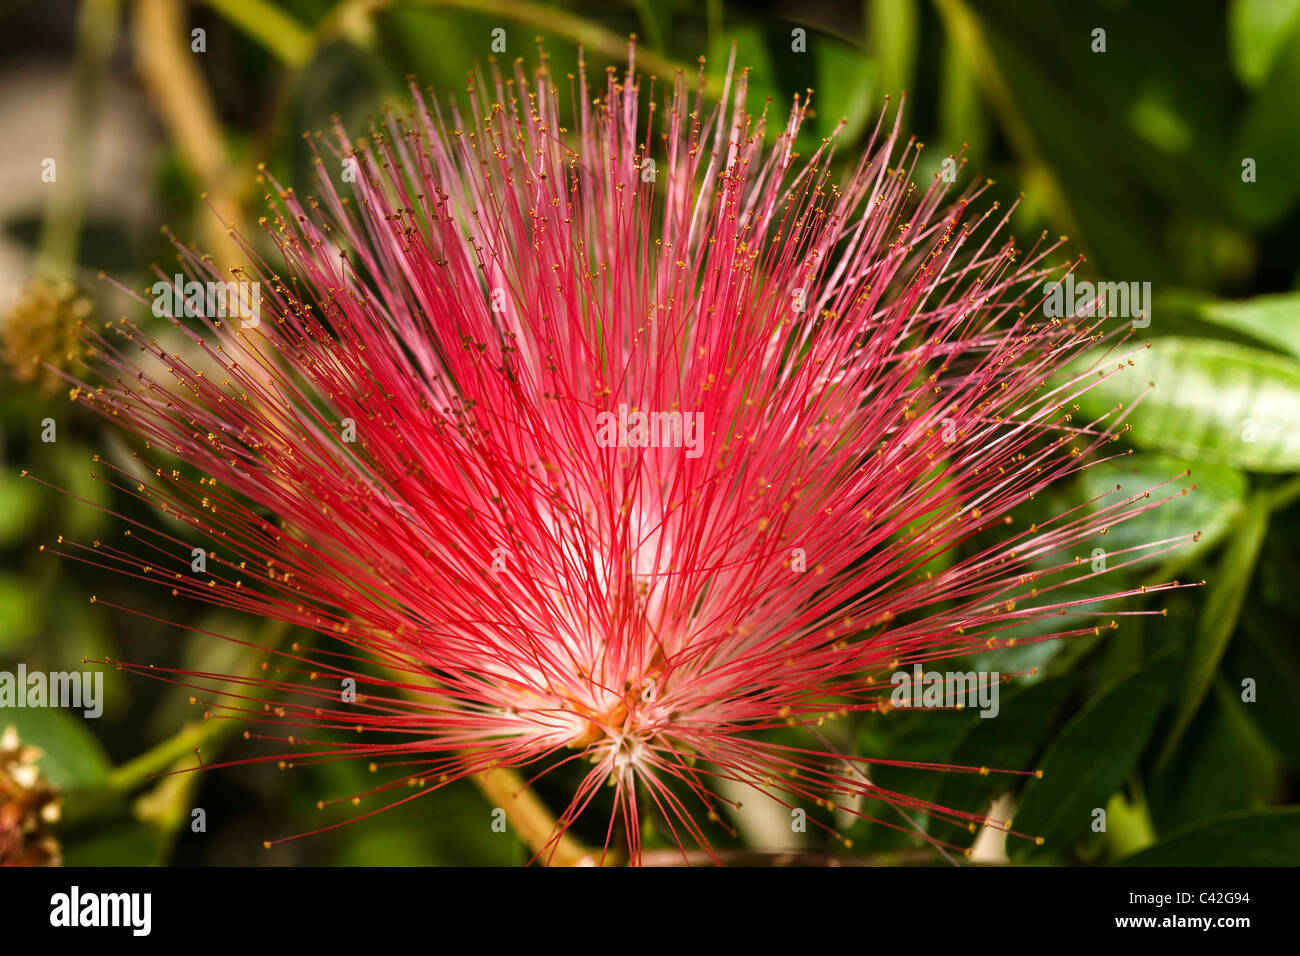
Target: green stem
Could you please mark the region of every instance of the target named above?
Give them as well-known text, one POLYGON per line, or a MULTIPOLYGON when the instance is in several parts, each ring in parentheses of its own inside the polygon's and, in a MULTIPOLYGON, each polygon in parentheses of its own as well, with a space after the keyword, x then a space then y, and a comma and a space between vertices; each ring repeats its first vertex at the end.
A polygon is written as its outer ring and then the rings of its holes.
MULTIPOLYGON (((474 774, 471 779, 490 805, 504 810, 520 840, 543 861, 553 866, 594 865, 601 853, 583 846, 571 833, 566 832, 553 842, 557 829, 557 819, 515 770, 499 768, 474 774)), ((606 863, 618 862, 618 853, 607 855, 606 863)))
POLYGON ((296 70, 306 64, 314 54, 315 42, 310 31, 279 6, 266 0, 204 0, 216 13, 263 46, 286 66, 296 70))
POLYGON ((1022 159, 1027 171, 1026 178, 1035 179, 1053 216, 1070 232, 1081 235, 1077 220, 1056 177, 1042 158, 1037 136, 1017 106, 1012 90, 993 51, 989 45, 981 22, 969 3, 964 0, 935 0, 935 6, 945 27, 945 33, 964 49, 970 65, 985 94, 985 98, 1012 146, 1022 159))
POLYGON ((221 124, 196 57, 192 55, 183 6, 171 0, 135 0, 133 7, 133 47, 139 73, 152 104, 182 159, 218 216, 202 215, 198 220, 208 233, 204 244, 217 264, 224 269, 244 263, 243 252, 220 220, 239 226, 242 218, 241 207, 233 188, 236 171, 231 168, 221 124))
POLYGON ((636 11, 641 28, 644 32, 651 47, 657 49, 664 49, 663 37, 654 16, 653 0, 632 0, 632 4, 636 11))
MULTIPOLYGON (((560 832, 556 817, 515 769, 498 767, 471 774, 469 778, 490 806, 504 811, 520 841, 544 863, 553 866, 594 865, 601 856, 599 851, 586 847, 570 832, 560 832)), ((431 683, 426 683, 427 691, 405 690, 406 696, 425 697, 429 694, 437 695, 437 688, 431 683)), ((620 853, 605 854, 605 865, 615 865, 622 862, 620 853)), ((409 682, 413 676, 409 674, 400 674, 399 683, 409 682)))
MULTIPOLYGON (((143 753, 109 771, 102 780, 87 789, 77 792, 68 805, 65 819, 75 821, 94 816, 118 804, 122 799, 150 781, 153 776, 175 768, 180 761, 190 757, 198 767, 203 747, 215 748, 237 730, 241 722, 233 719, 210 718, 198 723, 189 723, 176 734, 143 753)), ((260 667, 261 652, 277 648, 290 629, 283 621, 268 619, 264 624, 242 674, 251 677, 260 667)))
MULTIPOLYGON (((611 59, 620 60, 626 57, 629 38, 598 26, 577 15, 527 0, 414 0, 415 5, 421 6, 464 10, 524 23, 554 35, 561 36, 611 59)), ((666 79, 680 71, 690 74, 698 68, 638 45, 636 52, 637 67, 666 79)), ((705 77, 706 90, 715 97, 721 94, 724 79, 714 70, 705 77)))
POLYGON ((66 805, 62 824, 75 826, 87 820, 110 813, 119 808, 130 794, 148 782, 152 775, 171 769, 184 757, 188 756, 198 766, 198 757, 194 752, 195 748, 211 744, 228 734, 234 725, 234 721, 206 720, 201 723, 188 725, 179 732, 156 746, 108 772, 104 778, 90 787, 72 793, 66 805))
POLYGON ((121 0, 84 0, 78 15, 75 60, 70 107, 61 155, 56 158, 56 174, 40 235, 37 272, 55 278, 69 278, 75 270, 84 215, 84 203, 88 179, 87 164, 93 152, 86 145, 91 141, 110 57, 119 32, 121 0))
POLYGON ((214 742, 229 734, 238 723, 228 720, 208 719, 198 723, 188 725, 175 735, 109 772, 101 785, 108 791, 117 795, 124 795, 147 783, 152 776, 170 769, 185 756, 194 757, 195 765, 199 765, 198 756, 194 753, 195 749, 214 742))

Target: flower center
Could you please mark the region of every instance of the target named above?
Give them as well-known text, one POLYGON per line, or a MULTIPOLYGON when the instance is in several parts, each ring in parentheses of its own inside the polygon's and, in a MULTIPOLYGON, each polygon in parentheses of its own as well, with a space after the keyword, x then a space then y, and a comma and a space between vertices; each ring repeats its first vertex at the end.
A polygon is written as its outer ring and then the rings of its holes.
POLYGON ((624 695, 608 706, 590 706, 566 697, 567 704, 584 722, 582 729, 573 737, 568 746, 573 749, 584 749, 605 739, 612 741, 617 748, 620 741, 632 741, 659 723, 664 716, 656 702, 657 681, 647 676, 638 683, 629 682, 624 695))

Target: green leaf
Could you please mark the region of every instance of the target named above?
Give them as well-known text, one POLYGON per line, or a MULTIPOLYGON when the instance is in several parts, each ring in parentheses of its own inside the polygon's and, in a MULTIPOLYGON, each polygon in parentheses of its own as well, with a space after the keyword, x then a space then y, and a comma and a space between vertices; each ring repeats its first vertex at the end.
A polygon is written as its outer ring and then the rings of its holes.
POLYGON ((1286 42, 1300 22, 1300 0, 1232 0, 1228 10, 1228 37, 1234 71, 1245 86, 1259 87, 1269 75, 1286 42))
POLYGON ((1202 1, 1198 15, 1182 17, 1179 31, 1167 30, 1167 15, 1148 3, 1109 7, 1105 24, 1095 23, 1086 5, 940 0, 933 5, 950 31, 960 31, 980 77, 988 109, 1002 127, 1017 164, 1018 181, 1030 197, 1041 196, 1055 231, 1066 230, 1102 274, 1139 276, 1161 286, 1181 270, 1168 256, 1169 221, 1163 208, 1204 210, 1206 197, 1234 185, 1223 178, 1223 145, 1233 84, 1226 80, 1227 58, 1221 22, 1202 1), (1181 154, 1155 153, 1146 129, 1134 126, 1133 106, 1140 99, 1158 103, 1165 127, 1177 126, 1192 136, 1189 147, 1181 154), (1091 53, 1090 32, 1096 26, 1106 26, 1110 48, 1106 54, 1091 53), (1080 129, 1108 129, 1106 137, 1078 135, 1080 129))
POLYGON ((31 583, 16 575, 0 575, 0 652, 13 652, 23 647, 39 630, 42 617, 42 598, 39 592, 33 589, 31 583))
MULTIPOLYGON (((1033 769, 1032 765, 1053 725, 1056 714, 1076 683, 1072 674, 1049 679, 1000 695, 999 717, 973 720, 944 762, 961 766, 986 767, 993 771, 1020 771, 1033 769)), ((935 801, 939 805, 961 811, 980 812, 999 793, 1017 786, 1024 778, 1004 773, 991 772, 987 774, 954 774, 946 777, 935 801)))
POLYGON ((386 828, 377 827, 355 833, 343 845, 333 862, 339 866, 360 867, 371 866, 426 867, 439 865, 440 861, 426 841, 414 840, 409 832, 390 827, 386 828))
POLYGON ((94 833, 82 839, 72 841, 64 847, 64 865, 74 867, 97 867, 150 866, 158 863, 161 847, 160 836, 154 827, 135 821, 129 821, 94 833))
POLYGON ((1285 807, 1231 814, 1175 832, 1155 845, 1116 862, 1119 866, 1293 866, 1300 857, 1300 807, 1285 807))
POLYGON ((1144 800, 1139 795, 1131 802, 1122 791, 1117 791, 1111 795, 1106 807, 1106 832, 1105 842, 1112 855, 1125 855, 1137 852, 1155 842, 1155 831, 1144 800))
POLYGON ((864 59, 861 53, 848 45, 828 38, 817 38, 816 80, 812 101, 818 132, 827 137, 837 128, 842 118, 847 121, 841 135, 841 144, 853 144, 862 136, 879 105, 875 96, 877 77, 873 62, 864 59))
POLYGON ((0 716, 0 731, 6 725, 15 725, 22 743, 38 747, 44 754, 37 762, 41 771, 53 785, 66 791, 87 787, 100 781, 110 768, 110 760, 99 741, 87 728, 87 724, 78 711, 76 717, 56 708, 6 708, 0 716))
POLYGON ((264 47, 288 67, 300 68, 306 65, 314 50, 315 42, 312 32, 278 4, 264 0, 207 0, 208 5, 221 16, 264 47))
MULTIPOLYGON (((730 60, 734 43, 736 70, 748 69, 746 101, 750 110, 761 109, 765 99, 771 96, 774 106, 787 107, 791 101, 791 91, 782 91, 776 79, 776 73, 764 31, 758 22, 733 24, 710 40, 707 61, 709 70, 721 75, 730 60)), ((770 124, 783 128, 782 123, 770 124)))
MULTIPOLYGON (((873 717, 864 724, 858 751, 866 758, 934 763, 945 763, 955 743, 979 716, 968 710, 941 710, 907 709, 873 717)), ((858 819, 848 831, 856 845, 879 850, 911 845, 919 839, 913 826, 883 803, 863 807, 862 812, 887 824, 881 825, 866 819, 858 819)), ((864 770, 875 785, 923 800, 932 800, 947 775, 937 771, 873 763, 864 770)), ((928 830, 928 814, 918 810, 908 810, 906 815, 916 824, 928 830)))
POLYGON ((108 517, 104 510, 110 503, 105 482, 91 477, 93 454, 89 446, 76 442, 69 443, 60 441, 54 464, 57 480, 67 492, 69 496, 58 496, 59 520, 57 530, 72 537, 82 538, 94 535, 106 525, 108 517))
POLYGON ((1189 729, 1172 760, 1156 773, 1148 789, 1152 816, 1161 832, 1171 831, 1231 812, 1263 808, 1276 801, 1278 759, 1253 722, 1255 706, 1244 702, 1221 677, 1189 729))
MULTIPOLYGON (((1013 822, 1015 831, 1040 838, 1044 847, 1055 848, 1089 829, 1092 808, 1102 807, 1136 764, 1167 697, 1175 658, 1167 652, 1108 685, 1073 718, 1049 747, 1042 761, 1043 777, 1028 782, 1013 822)), ((1033 852, 1033 846, 1022 846, 1015 851, 1018 857, 1033 852)))
MULTIPOLYGON (((33 482, 7 470, 0 473, 0 546, 8 545, 17 540, 26 532, 39 513, 40 499, 39 487, 33 482)), ((0 643, 4 640, 0 630, 0 643)))
POLYGON ((963 143, 970 145, 966 155, 973 165, 978 166, 985 154, 985 147, 988 137, 988 118, 981 101, 970 52, 955 34, 945 31, 942 65, 942 82, 939 107, 940 135, 945 148, 954 151, 963 143))
MULTIPOLYGON (((480 25, 474 19, 461 16, 456 12, 424 7, 393 5, 382 8, 375 22, 385 33, 390 58, 400 61, 392 65, 408 72, 413 72, 438 95, 461 84, 468 66, 466 51, 472 50, 474 37, 470 32, 480 25)), ((488 24, 484 23, 479 37, 487 36, 488 24)))
POLYGON ((1077 642, 1090 642, 1095 635, 1078 635, 1063 639, 1042 639, 1060 632, 1096 624, 1090 618, 1106 611, 1109 605, 1099 597, 1097 587, 1089 582, 1065 585, 1052 592, 1052 599, 1064 602, 1095 599, 1072 607, 1063 615, 1052 613, 1015 626, 1014 632, 1016 643, 1012 646, 980 651, 970 656, 976 670, 997 670, 1005 674, 1017 674, 1013 679, 1017 684, 1029 685, 1038 682, 1040 675, 1062 655, 1066 655, 1077 642))
POLYGON ((912 0, 868 0, 869 32, 868 40, 879 64, 881 87, 885 94, 893 96, 912 88, 918 42, 919 8, 912 0))
POLYGON ((632 0, 632 6, 636 11, 639 23, 650 48, 663 51, 665 47, 665 37, 672 34, 672 20, 674 11, 666 4, 652 2, 652 0, 632 0))
POLYGON ((1194 315, 1203 320, 1243 334, 1300 358, 1300 293, 1284 293, 1234 301, 1209 301, 1194 305, 1191 310, 1194 315))
POLYGON ((1265 84, 1249 102, 1235 143, 1230 143, 1225 153, 1227 160, 1226 174, 1232 187, 1229 194, 1238 213, 1257 229, 1283 222, 1293 209, 1300 194, 1300 179, 1292 174, 1295 154, 1300 150, 1300 124, 1279 121, 1277 117, 1293 115, 1296 88, 1300 87, 1300 32, 1292 32, 1280 52, 1265 84), (1256 160, 1256 182, 1241 182, 1241 162, 1247 158, 1256 160))
MULTIPOLYGON (((1288 762, 1292 770, 1300 772, 1300 724, 1295 717, 1295 701, 1300 698, 1300 654, 1283 629, 1271 621, 1245 615, 1240 622, 1244 639, 1233 642, 1223 668, 1239 698, 1241 691, 1241 678, 1255 677, 1258 699, 1250 706, 1254 722, 1270 743, 1288 762)), ((1261 567, 1265 567, 1269 560, 1261 557, 1261 567)))
MULTIPOLYGON (((1081 408, 1097 417, 1120 404, 1130 407, 1146 385, 1154 383, 1130 415, 1131 439, 1138 445, 1193 459, 1266 472, 1291 472, 1300 468, 1300 363, 1262 350, 1215 340, 1173 337, 1157 339, 1128 358, 1104 361, 1097 367, 1100 373, 1114 372, 1121 361, 1124 369, 1105 378, 1078 399, 1081 408)), ((1075 367, 1086 367, 1091 360, 1085 355, 1075 367)))
MULTIPOLYGON (((1128 456, 1088 467, 1083 471, 1070 495, 1072 501, 1098 499, 1096 509, 1114 503, 1120 494, 1131 495, 1150 490, 1153 499, 1176 495, 1172 500, 1110 527, 1101 544, 1110 554, 1146 544, 1201 532, 1198 540, 1179 547, 1177 551, 1144 559, 1142 563, 1174 557, 1185 560, 1208 549, 1222 539, 1243 509, 1249 488, 1246 476, 1235 468, 1152 454, 1128 456), (1183 479, 1169 481, 1189 471, 1190 475, 1183 479), (1160 489, 1154 486, 1167 481, 1160 489)), ((1135 555, 1127 554, 1107 558, 1111 563, 1132 561, 1135 555)))
MULTIPOLYGON (((484 802, 480 793, 467 781, 461 781, 423 798, 384 810, 372 827, 347 828, 333 856, 332 864, 342 866, 429 866, 466 865, 503 866, 520 865, 529 855, 511 827, 503 833, 492 830, 492 807, 484 802)), ((351 780, 353 786, 364 785, 365 778, 348 767, 341 776, 351 780)))
POLYGON ((1248 506, 1241 525, 1220 562, 1208 594, 1198 630, 1188 656, 1174 720, 1159 762, 1163 763, 1171 754, 1193 718, 1212 682, 1220 661, 1236 628, 1237 621, 1267 529, 1269 511, 1265 496, 1257 495, 1248 506))

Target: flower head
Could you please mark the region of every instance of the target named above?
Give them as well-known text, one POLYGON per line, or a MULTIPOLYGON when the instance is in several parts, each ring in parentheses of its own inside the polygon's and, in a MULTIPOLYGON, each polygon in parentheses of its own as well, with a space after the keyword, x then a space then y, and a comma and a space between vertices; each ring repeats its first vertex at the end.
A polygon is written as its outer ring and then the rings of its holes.
POLYGON ((51 828, 61 817, 61 795, 40 772, 37 761, 42 755, 38 748, 22 745, 15 726, 7 726, 0 736, 0 866, 58 866, 61 862, 61 850, 51 828))
POLYGON ((91 300, 69 281, 35 278, 26 285, 0 321, 0 352, 14 379, 19 382, 34 384, 38 392, 46 397, 55 395, 63 384, 56 370, 77 368, 80 343, 77 326, 91 315, 91 300))
MULTIPOLYGON (((1011 210, 983 200, 986 182, 952 197, 945 178, 918 175, 920 144, 902 139, 899 113, 884 112, 862 154, 833 176, 833 139, 800 157, 795 144, 809 104, 798 99, 778 135, 769 139, 767 111, 747 113, 745 74, 732 75, 719 105, 680 75, 661 105, 630 65, 592 98, 584 70, 566 95, 543 65, 471 81, 468 113, 415 94, 410 116, 388 113, 362 142, 339 129, 312 197, 268 181, 274 254, 246 246, 251 265, 234 278, 257 285, 258 312, 212 313, 173 319, 189 346, 167 351, 126 319, 93 340, 107 380, 73 393, 149 440, 148 467, 100 465, 98 475, 185 523, 189 535, 133 523, 127 545, 69 550, 171 588, 174 594, 278 620, 322 636, 282 651, 259 680, 165 672, 204 692, 208 713, 256 722, 258 736, 283 743, 272 759, 360 757, 392 772, 377 792, 418 783, 417 795, 490 767, 585 767, 555 834, 600 805, 637 856, 642 815, 653 814, 680 844, 708 846, 721 780, 745 784, 789 805, 854 806, 863 795, 967 825, 986 821, 971 810, 943 811, 872 784, 867 759, 835 752, 815 728, 828 720, 890 708, 890 671, 1012 644, 1022 625, 1051 618, 1044 640, 1109 626, 1058 597, 1060 585, 1088 576, 1070 548, 1160 499, 1119 493, 1031 527, 1014 524, 1013 511, 1111 441, 1118 421, 1076 422, 1072 399, 1125 360, 1082 374, 1059 374, 1082 350, 1114 340, 1098 320, 1043 319, 1041 282, 1070 268, 1046 238, 1023 250, 1006 233, 1011 210), (776 741, 769 731, 811 725, 806 748, 776 741)), ((205 259, 181 247, 192 282, 227 282, 205 259)))

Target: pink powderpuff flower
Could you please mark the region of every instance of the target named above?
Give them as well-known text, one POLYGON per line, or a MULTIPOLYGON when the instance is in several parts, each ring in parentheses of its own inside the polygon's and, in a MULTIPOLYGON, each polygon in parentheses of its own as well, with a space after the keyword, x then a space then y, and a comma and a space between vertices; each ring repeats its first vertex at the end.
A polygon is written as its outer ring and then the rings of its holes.
MULTIPOLYGON (((167 351, 127 319, 87 334, 105 374, 72 394, 148 440, 148 469, 100 463, 96 476, 189 526, 190 537, 133 521, 124 543, 55 549, 167 587, 176 595, 269 618, 321 636, 280 650, 259 679, 119 665, 201 689, 209 716, 248 721, 281 746, 267 760, 362 758, 393 773, 375 792, 406 801, 488 768, 584 769, 541 857, 584 812, 602 807, 605 843, 637 861, 647 813, 682 847, 710 848, 721 790, 744 784, 793 809, 810 803, 903 827, 862 796, 961 826, 1006 824, 887 791, 870 782, 871 758, 837 753, 815 729, 826 720, 891 707, 891 671, 1011 645, 1026 625, 1051 618, 1030 640, 1069 638, 1112 626, 1060 590, 1093 574, 1070 550, 1164 498, 1112 493, 1033 526, 1017 526, 1013 510, 1082 467, 1119 434, 1124 409, 1095 422, 1074 421, 1074 398, 1126 360, 1065 369, 1083 351, 1127 338, 1098 319, 1044 319, 1042 283, 1073 268, 1045 238, 1023 250, 1007 235, 1011 209, 976 208, 989 183, 973 184, 954 199, 943 176, 917 178, 920 148, 884 110, 862 155, 833 177, 834 136, 802 158, 794 146, 810 105, 797 97, 781 132, 768 140, 767 111, 747 113, 746 74, 730 71, 719 103, 679 74, 662 104, 629 64, 593 99, 583 67, 564 98, 543 57, 538 68, 470 77, 468 114, 414 92, 413 113, 386 113, 362 142, 343 132, 319 164, 318 194, 304 199, 270 179, 267 261, 250 242, 224 305, 187 285, 232 281, 182 245, 186 277, 168 309, 188 347, 167 351), (811 726, 806 748, 769 731, 811 726)), ((1180 542, 1172 539, 1109 555, 1111 571, 1180 542)))

